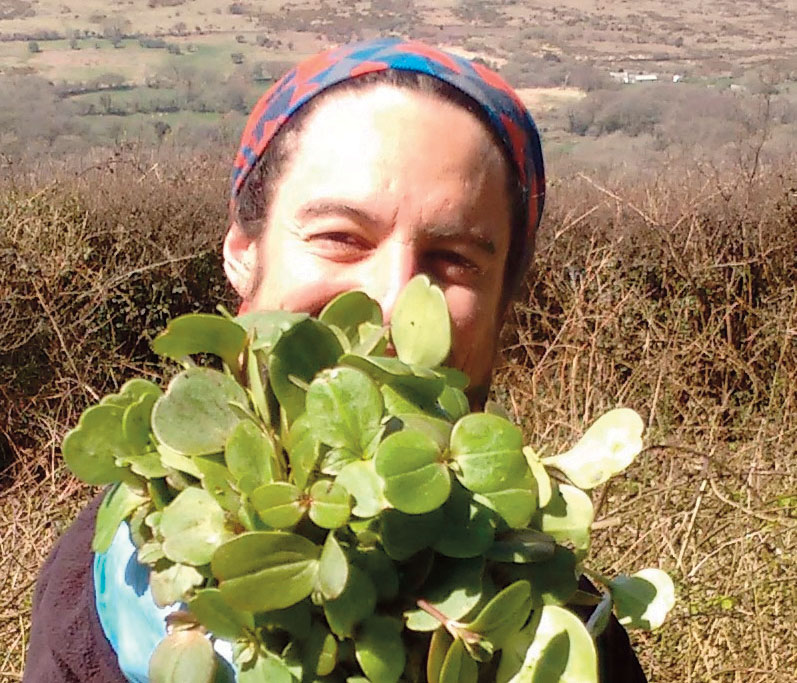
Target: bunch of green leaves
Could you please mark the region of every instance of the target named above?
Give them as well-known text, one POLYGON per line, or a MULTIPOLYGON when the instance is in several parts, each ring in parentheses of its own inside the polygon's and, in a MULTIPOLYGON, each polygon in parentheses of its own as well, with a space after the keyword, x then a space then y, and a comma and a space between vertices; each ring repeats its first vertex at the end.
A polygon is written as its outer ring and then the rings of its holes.
POLYGON ((442 365, 451 350, 450 320, 442 291, 420 275, 403 290, 387 327, 378 304, 360 291, 339 295, 315 318, 299 313, 265 312, 239 316, 194 314, 174 319, 152 345, 155 351, 183 365, 166 389, 137 378, 86 411, 62 444, 67 465, 86 483, 110 486, 97 518, 94 551, 106 551, 122 521, 128 524, 140 562, 151 567, 150 586, 157 604, 183 607, 169 618, 169 632, 149 661, 152 681, 227 681, 231 673, 212 648, 214 638, 232 642, 235 673, 240 682, 346 681, 350 682, 597 681, 596 639, 613 612, 629 627, 658 628, 673 603, 672 582, 656 568, 612 579, 591 573, 604 587, 596 596, 579 590, 593 519, 593 506, 586 492, 627 467, 641 448, 642 420, 630 409, 617 409, 598 419, 570 451, 544 458, 525 445, 519 428, 493 407, 470 413, 465 374, 442 365), (569 603, 595 605, 586 625, 566 607, 569 603), (217 367, 196 362, 217 357, 217 367), (385 354, 391 341, 396 356, 385 354))

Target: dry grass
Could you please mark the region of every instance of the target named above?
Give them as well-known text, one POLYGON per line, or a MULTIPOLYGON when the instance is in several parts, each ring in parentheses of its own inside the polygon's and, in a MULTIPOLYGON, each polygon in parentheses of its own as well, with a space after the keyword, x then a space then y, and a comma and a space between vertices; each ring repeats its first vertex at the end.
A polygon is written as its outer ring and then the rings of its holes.
POLYGON ((660 633, 640 636, 636 641, 646 670, 654 681, 794 681, 797 670, 797 642, 793 627, 797 590, 797 341, 797 199, 793 170, 772 169, 752 178, 670 174, 667 179, 616 181, 611 189, 584 175, 560 180, 551 203, 553 209, 540 248, 528 303, 518 306, 497 383, 536 444, 553 448, 577 436, 583 423, 618 404, 634 407, 647 418, 649 447, 627 475, 607 485, 596 497, 602 527, 594 551, 610 571, 658 565, 672 573, 680 599, 673 618, 660 633))
POLYGON ((530 112, 546 112, 552 110, 564 109, 578 102, 586 96, 586 92, 578 88, 570 87, 540 87, 536 88, 520 88, 515 90, 530 112))
MULTIPOLYGON (((797 176, 785 162, 782 168, 765 168, 748 177, 683 170, 663 178, 622 180, 577 176, 553 179, 547 219, 538 250, 538 266, 505 334, 505 353, 496 378, 496 396, 517 412, 533 444, 554 450, 573 439, 585 422, 618 403, 638 408, 649 424, 648 448, 628 474, 595 493, 601 527, 595 550, 604 569, 659 565, 673 573, 680 597, 674 616, 660 632, 635 638, 651 681, 779 682, 794 681, 797 659, 793 622, 797 576, 797 284, 797 176)), ((145 342, 170 317, 187 310, 206 309, 229 295, 222 282, 217 252, 223 223, 226 169, 214 160, 173 161, 166 167, 123 154, 78 176, 55 170, 56 185, 37 178, 19 185, 19 170, 6 174, 0 198, 0 351, 0 457, 5 458, 0 513, 0 680, 19 680, 23 666, 33 577, 52 543, 89 495, 60 465, 58 443, 86 404, 134 374, 159 374, 145 342)))

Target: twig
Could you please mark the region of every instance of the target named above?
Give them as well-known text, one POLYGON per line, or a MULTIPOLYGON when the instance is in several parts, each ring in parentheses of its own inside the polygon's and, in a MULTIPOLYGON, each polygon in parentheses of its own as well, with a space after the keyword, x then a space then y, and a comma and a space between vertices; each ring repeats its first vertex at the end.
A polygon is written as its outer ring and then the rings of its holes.
POLYGON ((74 359, 69 351, 62 334, 59 326, 42 296, 34 277, 31 282, 35 290, 39 302, 48 317, 50 323, 58 338, 62 350, 70 365, 76 379, 80 381, 81 385, 90 395, 94 401, 99 401, 100 397, 90 386, 83 381, 82 377, 78 371, 74 359))

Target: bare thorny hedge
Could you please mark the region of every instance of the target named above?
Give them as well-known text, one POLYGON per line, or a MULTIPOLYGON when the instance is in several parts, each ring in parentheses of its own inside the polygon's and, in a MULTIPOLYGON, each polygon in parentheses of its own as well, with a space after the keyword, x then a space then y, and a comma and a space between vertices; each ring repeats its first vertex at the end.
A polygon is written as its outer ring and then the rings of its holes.
MULTIPOLYGON (((791 681, 797 665, 792 609, 797 602, 797 262, 797 176, 786 162, 748 175, 685 166, 649 179, 575 175, 553 179, 534 272, 506 328, 494 391, 541 448, 555 449, 574 438, 598 413, 619 404, 635 407, 648 419, 648 448, 627 476, 597 492, 599 534, 595 551, 608 566, 659 565, 672 573, 680 591, 674 618, 659 632, 635 639, 645 668, 654 681, 791 681)), ((0 396, 0 679, 19 680, 24 661, 32 587, 38 565, 90 493, 69 476, 59 461, 59 440, 86 405, 136 373, 159 377, 162 369, 148 351, 148 342, 170 317, 192 310, 211 310, 218 301, 234 304, 220 269, 219 244, 225 220, 226 166, 211 158, 156 160, 122 152, 104 163, 25 176, 9 168, 0 179, 0 396)))

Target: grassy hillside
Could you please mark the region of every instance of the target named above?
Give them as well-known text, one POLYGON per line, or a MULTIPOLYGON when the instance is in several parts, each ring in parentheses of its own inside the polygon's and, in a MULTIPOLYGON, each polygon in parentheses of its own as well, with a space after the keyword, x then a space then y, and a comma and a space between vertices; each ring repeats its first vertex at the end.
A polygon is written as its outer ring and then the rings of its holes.
MULTIPOLYGON (((599 532, 595 549, 607 568, 659 565, 676 579, 679 604, 662 631, 634 639, 652 681, 788 682, 797 666, 792 610, 797 599, 797 327, 797 177, 793 158, 776 165, 723 169, 683 163, 649 175, 554 173, 534 271, 506 326, 494 394, 516 417, 532 443, 553 451, 572 440, 596 414, 620 403, 640 410, 648 425, 647 448, 628 474, 595 493, 599 532)), ((146 344, 169 317, 191 310, 210 310, 219 301, 235 306, 220 269, 219 246, 225 219, 226 163, 213 156, 155 157, 122 150, 109 158, 85 162, 78 176, 66 166, 28 174, 6 168, 0 184, 0 400, 0 457, 3 461, 0 518, 0 680, 19 680, 23 665, 33 580, 48 550, 92 492, 71 478, 60 461, 59 441, 87 404, 138 373, 159 378, 163 371, 146 344)))
POLYGON ((521 2, 454 0, 445 2, 374 0, 353 3, 336 0, 312 0, 212 3, 207 0, 139 0, 67 3, 57 0, 0 0, 0 99, 8 104, 0 112, 0 154, 16 158, 34 148, 57 156, 95 146, 112 147, 122 141, 195 145, 208 139, 209 128, 220 115, 228 117, 230 130, 239 131, 244 113, 271 82, 302 57, 335 44, 380 34, 423 39, 491 65, 521 90, 544 131, 549 153, 571 155, 578 164, 617 158, 632 164, 694 147, 723 150, 766 119, 774 148, 795 148, 797 137, 797 58, 789 47, 797 42, 797 17, 787 0, 747 3, 744 13, 732 3, 675 1, 662 8, 659 1, 628 3, 622 0, 595 3, 584 0, 521 2), (639 73, 656 78, 656 82, 633 83, 639 73))

